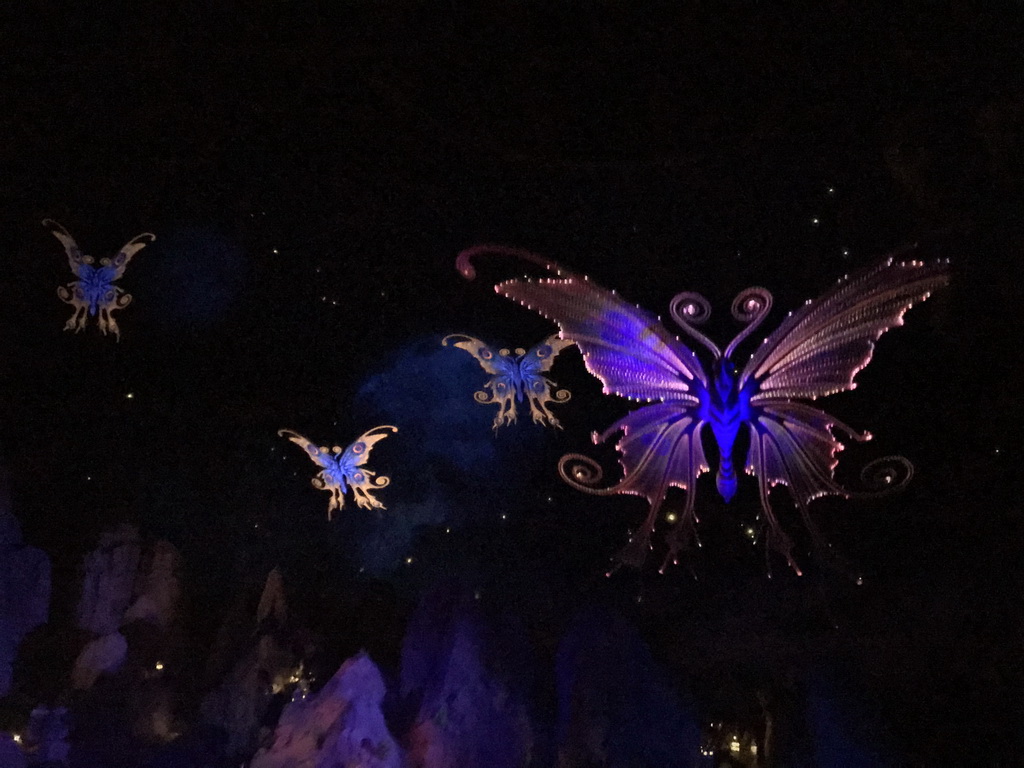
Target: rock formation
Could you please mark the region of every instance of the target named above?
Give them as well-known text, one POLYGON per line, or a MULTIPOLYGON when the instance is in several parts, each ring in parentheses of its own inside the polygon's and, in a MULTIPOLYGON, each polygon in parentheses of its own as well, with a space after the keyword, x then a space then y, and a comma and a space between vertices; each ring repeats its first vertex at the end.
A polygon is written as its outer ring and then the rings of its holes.
POLYGON ((24 545, 19 524, 10 511, 7 493, 0 477, 0 698, 8 693, 12 680, 12 666, 19 643, 28 632, 47 621, 50 597, 50 562, 45 553, 38 549, 24 545))
POLYGON ((381 708, 386 689, 379 670, 364 652, 345 662, 331 680, 315 696, 298 692, 284 710, 277 726, 270 746, 257 752, 249 768, 406 768, 402 752, 387 728, 381 708))

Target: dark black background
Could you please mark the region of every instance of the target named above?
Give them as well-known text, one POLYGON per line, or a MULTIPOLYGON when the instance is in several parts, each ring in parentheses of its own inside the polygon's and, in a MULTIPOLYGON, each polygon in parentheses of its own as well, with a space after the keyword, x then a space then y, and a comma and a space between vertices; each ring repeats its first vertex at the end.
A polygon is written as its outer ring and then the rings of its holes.
MULTIPOLYGON (((905 453, 918 475, 904 494, 879 502, 825 500, 815 504, 824 528, 867 577, 863 588, 811 564, 800 581, 775 561, 769 582, 762 555, 739 532, 756 507, 756 490, 746 485, 730 509, 702 487, 706 544, 695 558, 696 582, 685 568, 602 577, 609 557, 642 514, 640 501, 583 498, 559 484, 553 463, 625 409, 602 398, 574 352, 555 369, 575 399, 561 409, 566 432, 490 436, 488 413, 469 398, 481 380, 465 367, 465 408, 479 411, 469 426, 513 457, 479 489, 462 489, 455 533, 442 537, 443 524, 418 528, 382 576, 405 602, 441 574, 463 573, 526 614, 542 646, 557 637, 565 610, 584 596, 618 605, 643 627, 657 654, 712 710, 735 715, 757 675, 816 657, 851 659, 892 720, 897 737, 919 756, 1007 754, 1019 738, 1022 622, 1019 452, 1021 173, 1020 17, 985 3, 920 3, 881 14, 838 0, 796 10, 770 4, 628 3, 124 3, 27 13, 5 22, 0 119, 0 437, 15 510, 29 541, 53 557, 57 612, 69 608, 76 566, 104 528, 126 519, 172 541, 184 553, 196 637, 210 633, 233 589, 283 562, 313 617, 319 597, 362 577, 352 539, 366 513, 350 507, 332 529, 322 517, 327 498, 307 486, 313 467, 275 432, 287 426, 322 441, 346 441, 382 420, 359 410, 364 382, 451 332, 469 332, 513 347, 535 342, 549 326, 489 290, 522 267, 497 260, 470 284, 454 271, 455 253, 476 242, 506 242, 540 251, 657 312, 681 289, 700 290, 713 301, 717 337, 732 333, 726 310, 737 290, 755 283, 774 290, 778 315, 883 254, 918 242, 922 258, 952 258, 954 282, 883 339, 856 392, 835 397, 826 406, 878 442, 843 454, 847 480, 877 451, 905 453), (159 238, 136 256, 120 283, 136 300, 119 315, 123 339, 61 332, 70 311, 54 294, 70 277, 60 246, 38 222, 49 216, 66 225, 85 252, 103 257, 143 230, 159 238), (512 519, 495 521, 495 497, 512 519)), ((403 469, 416 455, 395 436, 374 454, 394 480, 381 499, 401 502, 403 469)), ((393 655, 397 641, 366 636, 352 641, 393 655)))

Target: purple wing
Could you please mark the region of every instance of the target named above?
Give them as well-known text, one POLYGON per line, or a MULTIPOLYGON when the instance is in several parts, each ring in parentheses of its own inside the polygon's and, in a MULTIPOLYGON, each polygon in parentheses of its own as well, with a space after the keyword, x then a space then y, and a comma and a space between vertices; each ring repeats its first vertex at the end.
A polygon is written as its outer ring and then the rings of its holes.
POLYGON ((706 376, 696 356, 661 324, 657 318, 644 310, 623 300, 614 292, 600 287, 583 277, 571 276, 564 279, 512 280, 496 285, 496 291, 553 320, 559 327, 561 337, 576 343, 582 351, 587 369, 602 381, 605 392, 643 401, 674 399, 697 404, 695 381, 706 387, 706 376))
POLYGON ((855 387, 855 375, 870 362, 876 341, 885 331, 903 324, 903 315, 914 303, 925 300, 935 289, 948 284, 948 263, 898 262, 890 258, 880 264, 838 284, 818 299, 807 303, 791 315, 764 342, 745 367, 740 384, 742 389, 752 377, 758 383, 756 399, 777 398, 812 399, 855 387))
POLYGON ((770 546, 785 556, 795 571, 799 572, 791 556, 792 544, 779 525, 767 500, 772 485, 786 484, 817 547, 822 542, 807 512, 808 502, 823 495, 851 495, 833 477, 837 454, 844 446, 834 434, 837 430, 858 441, 870 439, 869 433, 858 433, 825 412, 790 398, 812 399, 855 387, 854 376, 870 362, 876 341, 885 331, 903 324, 903 315, 915 303, 924 300, 936 289, 949 283, 947 263, 897 262, 891 259, 840 283, 818 299, 805 304, 768 337, 746 365, 739 386, 757 386, 750 400, 753 416, 750 422, 751 440, 746 471, 757 476, 770 546))
POLYGON ((696 539, 695 486, 697 478, 709 468, 702 448, 700 432, 703 425, 692 406, 676 401, 667 401, 641 407, 625 416, 601 434, 594 433, 594 443, 604 442, 617 433, 622 432, 617 447, 624 478, 612 488, 595 490, 594 485, 601 480, 600 471, 588 457, 576 454, 563 457, 559 470, 564 480, 581 490, 604 495, 625 493, 644 497, 651 506, 641 527, 632 533, 627 544, 617 557, 620 563, 637 567, 641 566, 651 546, 650 541, 662 504, 670 487, 686 490, 685 506, 681 514, 669 513, 665 518, 675 524, 667 536, 669 548, 665 563, 675 560, 678 552, 696 539))
MULTIPOLYGON (((618 559, 625 564, 640 565, 650 547, 650 537, 668 489, 673 486, 687 490, 684 513, 666 515, 669 520, 679 517, 669 539, 669 559, 694 535, 695 479, 708 468, 700 442, 699 394, 706 392, 707 377, 696 355, 664 327, 659 319, 608 290, 548 262, 546 266, 562 275, 561 279, 511 280, 497 285, 496 291, 549 318, 559 326, 561 338, 577 343, 589 371, 602 381, 605 392, 643 401, 662 401, 629 414, 600 435, 595 435, 595 441, 604 441, 621 432, 617 445, 624 478, 615 486, 597 491, 602 494, 625 493, 646 497, 651 506, 645 522, 633 535, 618 559)), ((601 479, 599 470, 570 465, 575 461, 593 465, 585 456, 571 455, 562 459, 561 476, 575 486, 595 493, 593 484, 601 479)))

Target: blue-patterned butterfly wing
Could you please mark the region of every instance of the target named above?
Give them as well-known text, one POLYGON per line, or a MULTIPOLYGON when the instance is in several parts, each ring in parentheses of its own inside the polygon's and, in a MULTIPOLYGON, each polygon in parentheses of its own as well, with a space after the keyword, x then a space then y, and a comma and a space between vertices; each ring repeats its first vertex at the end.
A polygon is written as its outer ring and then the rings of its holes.
MULTIPOLYGON (((656 317, 583 277, 571 276, 562 279, 514 280, 498 284, 495 290, 554 321, 559 326, 561 338, 578 344, 588 370, 604 383, 604 391, 640 401, 661 401, 630 413, 602 434, 594 436, 597 443, 621 433, 617 447, 624 476, 619 484, 599 492, 603 494, 627 493, 645 497, 651 506, 647 517, 618 558, 624 562, 639 565, 650 548, 650 537, 669 486, 687 490, 686 506, 670 538, 670 557, 693 532, 696 477, 708 469, 700 439, 702 398, 707 391, 707 377, 695 355, 663 326, 656 317)), ((571 466, 573 460, 589 464, 587 457, 572 455, 563 459, 561 471, 567 481, 594 493, 592 484, 601 478, 592 464, 571 466)))
POLYGON ((498 404, 498 412, 493 423, 494 430, 503 425, 514 423, 517 418, 516 400, 522 400, 519 364, 516 358, 511 356, 508 349, 496 350, 477 338, 464 334, 452 334, 441 340, 444 346, 452 345, 469 353, 491 377, 484 383, 484 389, 474 393, 474 399, 481 404, 498 404))
POLYGON ((523 354, 518 361, 518 371, 520 387, 530 406, 532 418, 535 423, 561 428, 560 423, 550 409, 552 403, 565 403, 572 395, 567 389, 556 389, 553 381, 543 374, 549 371, 559 353, 574 344, 571 340, 559 338, 558 334, 553 334, 523 354))
POLYGON ((380 440, 397 431, 396 427, 386 425, 373 428, 365 433, 343 451, 337 445, 332 449, 317 445, 298 433, 284 428, 277 433, 303 448, 309 458, 322 469, 311 481, 314 488, 330 491, 331 497, 328 508, 328 520, 332 519, 334 511, 343 507, 348 486, 352 488, 355 501, 358 506, 366 508, 384 508, 383 504, 372 495, 375 491, 388 485, 390 480, 385 476, 378 476, 363 467, 373 446, 380 440))
POLYGON ((367 431, 345 449, 338 460, 338 469, 344 476, 353 492, 353 496, 357 506, 368 509, 385 509, 384 505, 374 495, 376 491, 387 486, 391 479, 386 476, 378 476, 364 466, 374 445, 386 437, 398 431, 396 426, 382 425, 367 431))
POLYGON ((792 399, 811 399, 855 388, 855 375, 870 362, 878 338, 889 329, 902 325, 906 310, 949 282, 949 268, 947 263, 901 262, 891 258, 840 283, 817 299, 809 302, 788 317, 755 352, 741 374, 740 388, 751 391, 751 441, 746 470, 757 476, 771 546, 785 556, 792 566, 791 543, 780 527, 768 502, 770 487, 779 483, 787 485, 817 545, 821 540, 807 513, 807 503, 822 495, 850 495, 833 477, 837 453, 843 446, 833 433, 837 430, 856 440, 870 439, 869 433, 859 434, 825 412, 792 399))

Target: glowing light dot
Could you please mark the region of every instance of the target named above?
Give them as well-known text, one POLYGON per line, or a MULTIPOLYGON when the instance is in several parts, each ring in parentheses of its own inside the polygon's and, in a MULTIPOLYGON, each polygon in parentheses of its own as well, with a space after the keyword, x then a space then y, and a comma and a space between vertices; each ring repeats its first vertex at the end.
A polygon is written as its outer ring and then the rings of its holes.
POLYGON ((17 733, 16 733, 12 735, 12 737, 13 741, 18 744, 21 744, 23 740, 21 734, 17 733))
POLYGON ((274 249, 273 248, 272 253, 275 254, 275 255, 279 253, 278 249, 274 249))
POLYGON ((161 661, 157 661, 154 667, 156 671, 161 671, 164 669, 164 665, 161 661))
POLYGON ((864 584, 864 581, 863 577, 858 576, 856 580, 856 584, 859 586, 864 584))
POLYGON ((126 399, 133 399, 134 397, 134 393, 130 392, 125 395, 126 399))
POLYGON ((407 557, 406 559, 405 557, 405 564, 407 565, 411 565, 414 561, 415 560, 411 557, 407 557))
POLYGON ((813 226, 817 226, 820 224, 820 220, 817 218, 813 218, 811 222, 813 226))
POLYGON ((501 513, 500 517, 502 520, 506 520, 507 518, 507 514, 505 513, 501 513))
POLYGON ((831 195, 835 194, 835 188, 831 186, 827 188, 827 192, 830 196, 831 195))
POLYGON ((672 523, 676 522, 677 516, 675 512, 670 512, 665 515, 666 521, 672 523))

